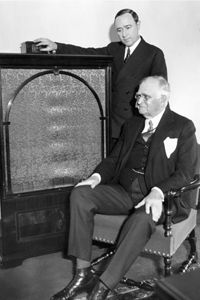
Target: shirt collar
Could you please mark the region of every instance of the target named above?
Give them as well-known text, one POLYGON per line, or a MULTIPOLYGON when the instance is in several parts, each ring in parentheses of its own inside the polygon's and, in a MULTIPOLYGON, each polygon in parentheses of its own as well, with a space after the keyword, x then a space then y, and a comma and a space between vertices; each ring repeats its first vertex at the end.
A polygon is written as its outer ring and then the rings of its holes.
POLYGON ((126 58, 126 54, 129 47, 130 49, 130 56, 139 44, 141 40, 141 37, 138 38, 138 39, 132 46, 128 47, 126 45, 125 50, 125 56, 126 58))
POLYGON ((145 120, 145 127, 147 122, 148 124, 149 120, 151 120, 153 124, 153 128, 156 128, 158 125, 164 113, 165 109, 164 110, 159 113, 159 114, 152 118, 149 118, 145 120))

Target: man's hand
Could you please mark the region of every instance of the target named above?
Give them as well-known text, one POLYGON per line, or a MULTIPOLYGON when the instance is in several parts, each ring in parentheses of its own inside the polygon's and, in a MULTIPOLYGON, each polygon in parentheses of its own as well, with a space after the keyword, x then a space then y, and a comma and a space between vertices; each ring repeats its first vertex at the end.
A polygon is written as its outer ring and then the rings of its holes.
POLYGON ((57 44, 54 42, 46 38, 37 38, 39 39, 35 39, 34 42, 35 44, 36 42, 37 46, 42 46, 44 47, 40 48, 40 51, 56 51, 57 49, 57 44))
POLYGON ((92 189, 94 188, 100 183, 101 179, 100 175, 96 173, 94 174, 85 180, 84 180, 76 185, 75 187, 85 185, 89 185, 92 189))
POLYGON ((158 222, 159 219, 161 215, 162 211, 162 206, 163 198, 160 192, 156 190, 151 190, 151 192, 140 202, 135 206, 136 209, 144 205, 145 205, 145 210, 147 214, 151 213, 153 221, 158 222))

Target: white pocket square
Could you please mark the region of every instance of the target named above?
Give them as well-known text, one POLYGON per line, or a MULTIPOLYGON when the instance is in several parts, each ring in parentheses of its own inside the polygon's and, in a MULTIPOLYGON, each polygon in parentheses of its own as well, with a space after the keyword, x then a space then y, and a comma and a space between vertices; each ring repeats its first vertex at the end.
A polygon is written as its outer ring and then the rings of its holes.
POLYGON ((169 158, 171 154, 175 151, 177 145, 178 139, 176 138, 171 138, 167 137, 164 141, 165 151, 168 158, 169 158))

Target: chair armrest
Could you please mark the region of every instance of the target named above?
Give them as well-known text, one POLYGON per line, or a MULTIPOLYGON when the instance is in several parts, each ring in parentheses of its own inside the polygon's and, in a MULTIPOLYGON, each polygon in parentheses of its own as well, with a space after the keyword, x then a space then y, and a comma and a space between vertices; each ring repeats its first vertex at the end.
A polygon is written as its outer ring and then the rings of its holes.
POLYGON ((200 186, 200 174, 196 174, 194 177, 194 179, 187 185, 180 188, 176 190, 174 190, 172 189, 165 194, 165 197, 171 196, 174 197, 178 197, 184 192, 196 189, 197 188, 200 186))
POLYGON ((172 235, 171 229, 172 225, 172 204, 174 199, 178 197, 180 197, 181 194, 185 192, 197 189, 200 185, 200 175, 198 174, 197 173, 194 177, 194 179, 187 185, 180 188, 176 190, 171 189, 171 190, 166 193, 165 194, 165 205, 166 203, 165 210, 166 220, 164 226, 165 232, 165 236, 167 237, 172 235))

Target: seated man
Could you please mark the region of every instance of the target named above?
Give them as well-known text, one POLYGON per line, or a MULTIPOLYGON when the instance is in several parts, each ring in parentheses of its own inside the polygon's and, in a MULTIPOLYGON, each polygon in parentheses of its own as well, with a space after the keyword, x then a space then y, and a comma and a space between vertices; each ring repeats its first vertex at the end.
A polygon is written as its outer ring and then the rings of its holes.
MULTIPOLYGON (((74 299, 82 293, 87 293, 88 300, 105 300, 109 291, 114 289, 118 283, 128 270, 141 252, 154 231, 156 225, 164 223, 163 205, 164 193, 172 188, 176 189, 189 183, 194 176, 197 166, 197 145, 194 125, 192 121, 170 110, 168 102, 170 95, 169 83, 162 76, 151 76, 142 80, 136 95, 136 106, 141 116, 135 116, 125 123, 121 137, 110 155, 101 162, 89 178, 79 183, 72 191, 70 200, 71 208, 71 215, 69 239, 69 254, 76 258, 76 273, 71 282, 61 291, 50 299, 59 300, 74 299), (108 214, 129 214, 129 217, 123 227, 116 245, 116 251, 105 270, 98 279, 90 265, 94 222, 95 213, 108 214)), ((183 197, 174 202, 173 211, 173 222, 177 222, 187 217, 193 204, 189 199, 183 197)))

